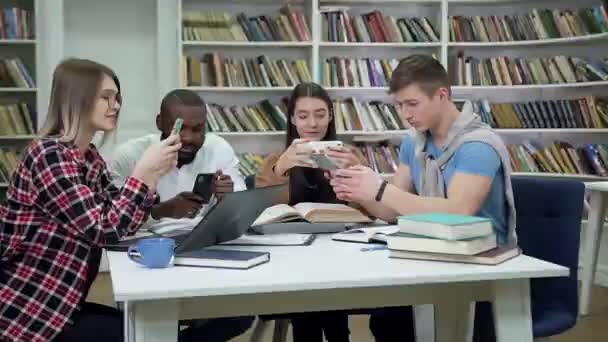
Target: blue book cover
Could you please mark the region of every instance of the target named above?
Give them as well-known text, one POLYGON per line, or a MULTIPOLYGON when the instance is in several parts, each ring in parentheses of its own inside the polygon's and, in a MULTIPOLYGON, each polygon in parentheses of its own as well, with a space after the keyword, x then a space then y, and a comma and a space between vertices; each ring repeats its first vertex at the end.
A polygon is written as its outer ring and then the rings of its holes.
POLYGON ((270 254, 267 252, 262 252, 246 251, 234 250, 212 249, 204 249, 200 250, 181 253, 175 256, 181 258, 213 259, 217 260, 236 261, 249 261, 256 258, 270 254))
POLYGON ((446 213, 427 213, 423 214, 418 214, 414 215, 402 216, 398 217, 399 221, 404 220, 428 223, 440 224, 450 226, 460 226, 469 225, 482 222, 490 222, 490 218, 472 216, 452 214, 446 213))
POLYGON ((261 252, 221 249, 204 249, 200 250, 181 253, 175 256, 174 264, 180 266, 210 267, 215 268, 242 269, 247 269, 270 261, 270 253, 266 252, 261 252))

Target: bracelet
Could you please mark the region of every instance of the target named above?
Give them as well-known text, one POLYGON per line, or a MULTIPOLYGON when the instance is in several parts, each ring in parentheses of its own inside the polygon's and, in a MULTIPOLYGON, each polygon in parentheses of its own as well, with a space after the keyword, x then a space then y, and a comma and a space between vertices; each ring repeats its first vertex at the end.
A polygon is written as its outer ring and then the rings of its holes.
POLYGON ((379 202, 381 201, 385 190, 388 183, 386 180, 383 180, 376 195, 375 199, 378 203, 379 202))

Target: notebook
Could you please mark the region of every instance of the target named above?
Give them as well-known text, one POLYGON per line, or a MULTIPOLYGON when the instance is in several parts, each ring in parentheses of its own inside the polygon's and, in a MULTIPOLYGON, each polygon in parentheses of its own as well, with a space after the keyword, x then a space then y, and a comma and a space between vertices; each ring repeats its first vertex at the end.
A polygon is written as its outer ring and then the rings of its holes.
POLYGON ((493 233, 492 224, 490 218, 442 213, 426 213, 421 214, 398 217, 398 224, 400 232, 448 240, 459 240, 485 236, 493 233))
POLYGON ((386 243, 386 238, 388 234, 393 234, 399 231, 399 227, 395 225, 388 225, 386 226, 374 227, 370 227, 351 229, 350 230, 332 235, 332 239, 338 241, 356 242, 365 243, 386 243))
POLYGON ((444 253, 432 253, 409 251, 390 250, 389 257, 394 258, 411 259, 433 261, 453 262, 462 263, 467 263, 489 265, 497 265, 515 257, 521 254, 521 251, 517 245, 513 244, 509 244, 492 249, 485 252, 474 255, 446 254, 444 253))
POLYGON ((266 262, 270 261, 270 253, 266 252, 245 251, 216 249, 202 249, 202 250, 186 252, 178 254, 174 257, 174 265, 179 266, 213 267, 217 268, 248 269, 266 262))
POLYGON ((371 219, 356 209, 343 204, 323 203, 317 203, 303 202, 292 206, 281 204, 275 205, 264 210, 253 223, 251 227, 272 223, 287 222, 297 220, 303 220, 314 223, 328 223, 335 222, 339 223, 352 222, 371 222, 371 219))

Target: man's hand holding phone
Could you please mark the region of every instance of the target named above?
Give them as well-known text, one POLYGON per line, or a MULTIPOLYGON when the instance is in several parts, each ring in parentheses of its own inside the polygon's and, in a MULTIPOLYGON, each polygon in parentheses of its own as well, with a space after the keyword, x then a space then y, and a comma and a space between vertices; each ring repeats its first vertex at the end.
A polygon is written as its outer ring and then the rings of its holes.
POLYGON ((229 175, 225 175, 220 169, 215 174, 214 181, 215 191, 216 197, 220 200, 224 197, 225 193, 234 192, 234 185, 233 181, 229 175))
POLYGON ((183 218, 195 218, 203 204, 203 200, 201 196, 191 192, 183 192, 170 199, 156 205, 152 208, 151 215, 153 219, 170 218, 178 219, 183 218))

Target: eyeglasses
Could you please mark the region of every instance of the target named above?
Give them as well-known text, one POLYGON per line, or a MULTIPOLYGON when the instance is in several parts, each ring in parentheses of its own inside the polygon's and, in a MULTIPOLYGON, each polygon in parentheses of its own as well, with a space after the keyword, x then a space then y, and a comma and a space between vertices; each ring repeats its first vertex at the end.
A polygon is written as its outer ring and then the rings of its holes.
POLYGON ((122 97, 120 93, 114 93, 110 94, 106 93, 102 93, 100 96, 101 99, 106 101, 108 105, 108 108, 114 108, 117 103, 120 105, 121 103, 122 105, 122 97))

